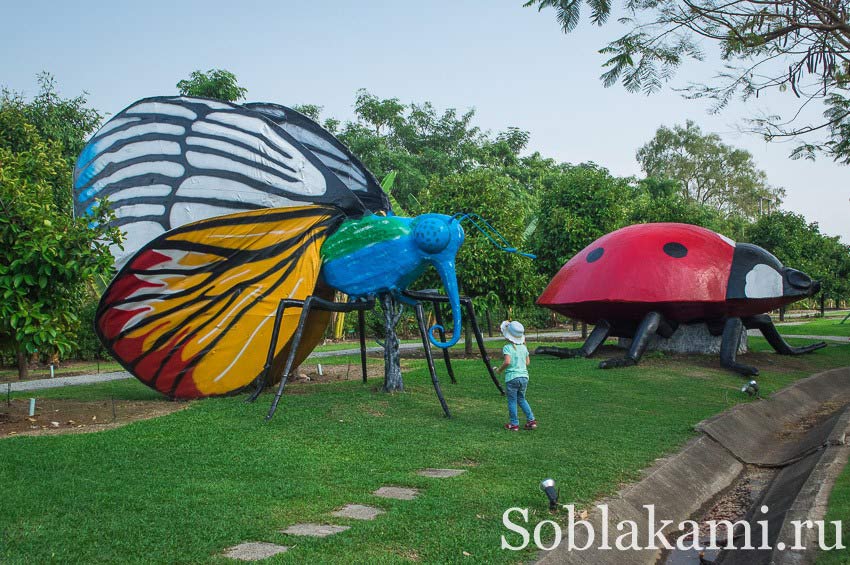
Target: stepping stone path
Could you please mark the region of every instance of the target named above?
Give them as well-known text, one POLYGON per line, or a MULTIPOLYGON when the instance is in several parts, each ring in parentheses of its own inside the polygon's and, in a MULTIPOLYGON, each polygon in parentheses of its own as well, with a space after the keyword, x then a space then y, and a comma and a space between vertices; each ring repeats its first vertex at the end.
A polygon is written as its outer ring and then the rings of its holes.
POLYGON ((386 487, 381 487, 372 493, 373 495, 384 498, 388 498, 402 500, 413 500, 419 493, 418 489, 412 488, 396 487, 388 486, 386 487))
POLYGON ((232 559, 244 561, 259 561, 287 551, 288 547, 266 542, 252 542, 248 543, 243 543, 225 550, 223 556, 232 559))
POLYGON ((421 476, 433 478, 447 478, 457 476, 462 474, 467 471, 464 469, 442 469, 429 468, 421 470, 416 473, 421 476))
MULTIPOLYGON (((249 561, 256 561, 266 559, 288 550, 288 547, 264 542, 252 542, 240 544, 225 550, 223 556, 236 560, 249 561)), ((318 537, 322 538, 348 530, 350 526, 343 526, 327 524, 304 523, 293 525, 280 532, 284 534, 318 537)), ((349 504, 331 514, 337 517, 364 520, 373 520, 385 511, 375 507, 357 504, 349 504)), ((374 491, 373 495, 380 497, 401 500, 413 500, 419 493, 419 489, 393 486, 384 486, 374 491)), ((466 469, 444 469, 428 468, 417 471, 417 475, 433 478, 447 478, 457 476, 465 473, 466 469)))
POLYGON ((321 524, 305 523, 303 524, 296 524, 284 530, 281 530, 281 533, 302 536, 325 537, 348 530, 350 526, 344 526, 321 524))
POLYGON ((340 510, 333 513, 334 516, 362 520, 374 520, 379 515, 385 513, 381 509, 369 506, 356 504, 349 504, 340 510))

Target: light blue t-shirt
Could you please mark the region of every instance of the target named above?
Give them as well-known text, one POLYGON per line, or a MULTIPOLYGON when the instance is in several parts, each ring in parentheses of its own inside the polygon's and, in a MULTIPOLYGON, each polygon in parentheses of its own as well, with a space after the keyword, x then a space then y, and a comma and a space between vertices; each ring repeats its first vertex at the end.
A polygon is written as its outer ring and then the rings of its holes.
POLYGON ((526 364, 526 360, 528 357, 528 350, 524 344, 517 345, 512 343, 509 343, 504 346, 502 351, 503 355, 509 355, 511 359, 510 365, 505 369, 505 383, 520 377, 528 378, 529 376, 526 364))

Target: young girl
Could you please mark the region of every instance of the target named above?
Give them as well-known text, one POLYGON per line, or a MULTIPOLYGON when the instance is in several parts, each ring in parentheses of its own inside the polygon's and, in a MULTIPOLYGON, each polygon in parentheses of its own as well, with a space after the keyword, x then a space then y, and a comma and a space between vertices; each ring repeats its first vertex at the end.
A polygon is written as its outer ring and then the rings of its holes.
POLYGON ((525 345, 524 326, 518 321, 503 321, 500 326, 501 333, 510 342, 503 347, 504 361, 502 365, 496 369, 496 373, 505 372, 505 382, 510 422, 505 425, 505 429, 512 431, 519 431, 517 409, 517 402, 528 420, 524 427, 528 430, 536 429, 537 423, 530 407, 525 397, 529 376, 527 368, 530 363, 529 353, 525 345))

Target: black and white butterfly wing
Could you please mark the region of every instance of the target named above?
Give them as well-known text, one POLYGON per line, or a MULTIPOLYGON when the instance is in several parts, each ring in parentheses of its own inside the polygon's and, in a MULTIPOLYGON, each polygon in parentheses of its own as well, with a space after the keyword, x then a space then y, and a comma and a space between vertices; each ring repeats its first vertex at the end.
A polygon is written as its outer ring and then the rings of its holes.
POLYGON ((79 157, 74 172, 75 212, 81 216, 88 215, 99 199, 107 198, 117 217, 116 224, 125 233, 124 250, 113 249, 116 265, 121 266, 145 244, 164 232, 194 221, 248 210, 319 204, 336 206, 349 215, 359 216, 368 210, 353 191, 310 150, 284 129, 255 111, 222 101, 185 97, 153 97, 136 102, 108 121, 92 138, 79 157))
POLYGON ((246 103, 244 107, 262 114, 285 130, 319 158, 349 189, 353 191, 369 210, 376 213, 391 211, 391 206, 388 198, 375 177, 352 152, 332 134, 306 115, 282 105, 264 102, 246 103))

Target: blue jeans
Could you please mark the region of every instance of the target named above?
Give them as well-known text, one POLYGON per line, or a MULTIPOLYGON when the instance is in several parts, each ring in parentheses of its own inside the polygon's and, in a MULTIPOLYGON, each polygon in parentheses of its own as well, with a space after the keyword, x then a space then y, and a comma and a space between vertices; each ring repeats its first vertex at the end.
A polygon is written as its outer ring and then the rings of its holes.
POLYGON ((531 409, 525 397, 528 381, 526 377, 519 377, 509 381, 505 384, 510 422, 513 425, 518 425, 517 402, 528 420, 528 422, 535 419, 531 409))

